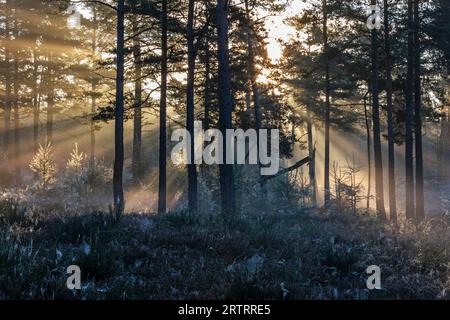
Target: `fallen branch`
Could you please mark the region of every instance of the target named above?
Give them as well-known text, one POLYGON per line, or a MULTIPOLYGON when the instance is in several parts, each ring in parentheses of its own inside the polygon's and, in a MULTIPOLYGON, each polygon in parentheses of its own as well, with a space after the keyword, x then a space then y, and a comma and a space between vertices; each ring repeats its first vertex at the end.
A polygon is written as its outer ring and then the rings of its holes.
POLYGON ((260 178, 258 182, 261 184, 279 176, 290 172, 303 166, 309 163, 311 158, 308 155, 307 157, 299 161, 293 165, 287 168, 285 168, 281 170, 276 174, 271 176, 268 176, 260 178))

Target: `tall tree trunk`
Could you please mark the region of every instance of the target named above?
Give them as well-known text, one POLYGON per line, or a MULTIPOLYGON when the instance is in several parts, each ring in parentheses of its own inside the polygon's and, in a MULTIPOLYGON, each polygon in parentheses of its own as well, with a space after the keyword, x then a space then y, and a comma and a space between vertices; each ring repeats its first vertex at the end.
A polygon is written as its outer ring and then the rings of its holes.
POLYGON ((96 113, 96 99, 95 95, 96 93, 97 87, 95 82, 92 82, 91 85, 92 96, 91 99, 91 108, 90 129, 90 160, 91 164, 95 164, 96 148, 96 133, 95 135, 96 127, 94 117, 96 113))
POLYGON ((315 149, 313 133, 313 126, 312 113, 309 107, 307 109, 308 115, 307 126, 308 146, 308 150, 310 159, 309 166, 309 177, 311 192, 311 201, 313 207, 317 207, 317 186, 315 172, 315 149))
MULTIPOLYGON (((139 36, 135 36, 134 41, 133 47, 135 79, 135 86, 134 117, 133 140, 133 158, 132 160, 133 176, 136 181, 141 177, 142 169, 141 165, 142 141, 142 69, 141 48, 139 36)), ((132 33, 137 34, 139 31, 137 21, 135 21, 133 26, 134 32, 132 33)))
POLYGON ((160 127, 159 150, 159 184, 158 207, 158 212, 161 214, 166 213, 166 194, 167 184, 166 178, 167 156, 166 135, 167 125, 166 121, 167 115, 167 75, 168 71, 167 66, 167 52, 168 48, 167 17, 168 13, 167 10, 168 0, 162 0, 161 25, 161 66, 161 82, 160 105, 160 127))
POLYGON ((251 19, 249 5, 248 0, 245 0, 245 5, 247 25, 247 43, 248 57, 247 66, 248 64, 249 81, 251 85, 255 117, 255 126, 256 130, 261 129, 262 124, 262 120, 260 102, 260 98, 259 89, 256 81, 257 73, 256 75, 255 60, 253 33, 251 23, 251 19))
POLYGON ((188 190, 189 212, 192 214, 197 212, 198 206, 197 174, 197 170, 195 160, 195 134, 194 130, 195 112, 194 89, 196 53, 194 41, 195 41, 194 34, 195 0, 189 0, 187 32, 188 62, 187 89, 187 130, 189 131, 191 138, 190 152, 191 156, 188 166, 188 190))
MULTIPOLYGON (((245 0, 245 5, 247 25, 247 41, 248 59, 247 63, 248 65, 249 81, 251 85, 251 88, 253 100, 255 121, 255 128, 258 132, 262 127, 262 113, 260 103, 260 95, 258 86, 257 81, 257 76, 255 64, 255 54, 254 49, 253 30, 251 24, 251 18, 249 4, 249 0, 245 0)), ((267 184, 264 182, 260 184, 261 188, 260 190, 261 194, 260 198, 264 207, 266 206, 267 192, 267 184)), ((259 133, 258 135, 257 144, 259 149, 259 133)), ((258 164, 260 168, 261 166, 258 155, 258 164)))
POLYGON ((205 89, 204 98, 204 127, 206 131, 210 128, 211 118, 211 92, 210 94, 211 86, 211 57, 209 45, 209 41, 207 40, 205 51, 205 74, 204 91, 205 89))
POLYGON ((324 176, 324 198, 325 206, 329 205, 331 200, 330 179, 330 124, 331 102, 330 103, 331 95, 330 68, 328 53, 328 8, 327 1, 323 0, 323 38, 324 46, 325 68, 325 120, 325 135, 324 176))
POLYGON ((9 48, 11 43, 10 34, 10 1, 8 0, 6 2, 5 27, 5 83, 4 106, 4 138, 3 136, 4 152, 8 157, 10 143, 10 128, 11 106, 11 89, 10 66, 10 50, 9 48))
POLYGON ((450 113, 449 107, 445 107, 441 115, 440 126, 440 132, 438 144, 438 151, 439 169, 439 173, 447 177, 449 170, 447 161, 448 161, 449 146, 450 138, 450 113))
MULTIPOLYGON (((203 125, 205 130, 207 130, 210 128, 211 118, 211 92, 210 94, 211 87, 211 61, 210 42, 209 37, 211 36, 210 32, 210 28, 208 27, 205 37, 205 70, 204 91, 205 89, 204 96, 204 121, 203 125)), ((206 0, 206 9, 205 11, 206 19, 208 19, 210 8, 210 1, 206 0)))
POLYGON ((37 53, 35 49, 33 49, 33 84, 32 86, 33 94, 33 148, 34 152, 37 152, 39 143, 39 127, 40 107, 40 98, 38 90, 38 76, 39 69, 37 57, 37 53))
MULTIPOLYGON (((229 43, 228 34, 229 30, 228 19, 228 0, 217 0, 217 26, 218 30, 217 35, 218 50, 219 70, 219 125, 224 137, 226 136, 226 130, 232 128, 232 105, 231 82, 230 73, 229 50, 229 43)), ((220 164, 221 209, 224 216, 230 215, 234 216, 236 212, 235 197, 234 174, 233 164, 220 164)), ((225 163, 226 155, 226 145, 224 142, 223 147, 223 158, 225 163)))
POLYGON ((372 176, 372 160, 371 151, 372 145, 371 141, 370 122, 369 116, 367 110, 367 97, 369 93, 369 91, 365 94, 364 100, 364 104, 365 124, 366 128, 367 144, 367 149, 368 171, 368 181, 367 196, 367 200, 366 205, 367 209, 370 209, 371 192, 372 176))
POLYGON ((19 32, 17 12, 17 3, 15 3, 14 10, 14 31, 13 31, 15 42, 13 54, 14 65, 13 63, 14 72, 13 70, 14 75, 13 77, 14 81, 13 102, 14 140, 14 144, 15 174, 15 178, 16 184, 20 183, 20 164, 19 160, 20 156, 20 148, 19 109, 19 91, 20 87, 19 78, 19 61, 18 40, 19 32))
MULTIPOLYGON (((90 129, 90 160, 92 166, 95 162, 96 145, 95 124, 94 116, 96 112, 96 100, 97 80, 93 79, 91 83, 91 93, 92 91, 91 100, 91 106, 90 129)), ((95 5, 93 8, 93 31, 92 46, 92 50, 93 68, 95 68, 95 64, 97 45, 97 11, 95 5)))
POLYGON ((386 92, 388 135, 389 179, 389 200, 390 220, 395 223, 397 220, 396 189, 395 164, 394 134, 393 115, 392 90, 392 70, 390 36, 389 9, 389 5, 388 0, 384 0, 384 24, 385 36, 386 72, 386 92))
POLYGON ((48 59, 48 83, 49 85, 47 98, 47 102, 46 137, 46 143, 51 143, 53 139, 53 124, 55 96, 54 89, 54 85, 53 62, 53 55, 54 54, 50 53, 48 59))
POLYGON ((414 178, 413 155, 413 128, 412 130, 413 122, 413 85, 414 81, 413 76, 414 50, 413 5, 413 0, 408 0, 408 47, 407 70, 406 97, 406 108, 405 131, 405 171, 406 182, 405 180, 406 188, 406 219, 414 219, 415 214, 414 193, 414 178))
POLYGON ((124 86, 124 57, 125 53, 124 44, 124 29, 125 11, 124 0, 118 0, 117 15, 117 49, 116 94, 115 119, 115 157, 113 177, 114 207, 117 216, 123 213, 124 207, 123 174, 124 158, 124 86))
POLYGON ((415 186, 416 208, 415 217, 417 223, 423 220, 425 216, 424 203, 424 185, 423 162, 422 130, 421 82, 421 58, 420 23, 419 0, 414 0, 414 87, 415 95, 414 99, 415 119, 415 138, 416 168, 415 186))
POLYGON ((246 112, 250 112, 251 106, 251 83, 249 82, 246 86, 245 91, 246 89, 245 96, 245 110, 246 112))
MULTIPOLYGON (((372 106, 373 128, 374 149, 375 167, 376 199, 376 207, 377 213, 382 219, 386 218, 385 212, 384 201, 383 171, 382 157, 381 140, 379 94, 379 84, 378 51, 378 37, 376 27, 371 32, 372 67, 372 106)), ((372 5, 376 5, 376 0, 371 0, 372 5)))

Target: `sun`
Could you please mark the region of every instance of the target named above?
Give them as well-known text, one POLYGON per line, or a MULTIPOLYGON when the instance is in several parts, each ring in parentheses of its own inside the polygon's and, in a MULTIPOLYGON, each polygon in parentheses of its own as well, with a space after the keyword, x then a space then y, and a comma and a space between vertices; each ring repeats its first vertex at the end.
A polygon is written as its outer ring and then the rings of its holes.
POLYGON ((293 0, 283 13, 281 15, 273 16, 267 18, 265 25, 268 32, 268 42, 267 47, 268 55, 272 62, 273 63, 277 63, 281 58, 283 49, 280 41, 287 41, 294 32, 294 29, 288 25, 287 26, 286 19, 293 16, 298 14, 305 8, 306 4, 301 0, 293 0))

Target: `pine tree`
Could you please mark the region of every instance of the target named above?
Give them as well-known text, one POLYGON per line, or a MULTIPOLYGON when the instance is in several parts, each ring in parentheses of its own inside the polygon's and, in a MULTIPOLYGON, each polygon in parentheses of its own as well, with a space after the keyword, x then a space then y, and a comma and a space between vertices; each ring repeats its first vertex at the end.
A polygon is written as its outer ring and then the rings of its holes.
POLYGON ((45 146, 39 145, 38 151, 31 161, 29 165, 31 170, 39 175, 41 182, 41 186, 43 190, 47 190, 48 186, 53 182, 56 172, 56 164, 54 160, 52 143, 48 142, 45 146))
POLYGON ((167 0, 162 0, 162 7, 160 25, 161 23, 161 66, 160 99, 160 126, 159 149, 159 182, 158 205, 158 212, 162 214, 166 213, 167 207, 166 200, 167 202, 167 174, 166 170, 167 164, 167 136, 166 138, 167 130, 167 84, 168 68, 167 64, 168 56, 168 5, 167 0))
POLYGON ((384 0, 384 21, 385 43, 385 52, 386 56, 385 60, 386 76, 386 97, 387 111, 388 135, 389 179, 389 196, 390 220, 395 223, 397 219, 396 190, 395 163, 394 134, 392 90, 392 62, 391 55, 390 22, 389 5, 388 0, 384 0))
MULTIPOLYGON (((381 145, 380 113, 379 98, 379 71, 378 64, 379 66, 378 55, 378 33, 376 28, 373 28, 371 32, 371 46, 372 68, 372 79, 371 83, 372 101, 373 134, 374 146, 376 194, 376 209, 379 216, 384 219, 385 217, 384 197, 383 174, 383 169, 381 145)), ((376 6, 376 0, 372 0, 371 4, 376 6)))
POLYGON ((414 81, 413 77, 414 57, 414 41, 413 18, 413 0, 408 0, 408 44, 407 67, 406 92, 406 108, 405 131, 405 165, 406 173, 405 171, 406 181, 406 219, 413 219, 415 215, 414 204, 414 178, 413 155, 413 93, 414 81))
POLYGON ((117 215, 120 215, 124 209, 123 173, 124 159, 124 130, 123 126, 124 116, 124 57, 125 53, 124 44, 125 0, 118 0, 117 13, 117 52, 116 65, 116 94, 115 117, 115 156, 113 178, 114 200, 114 208, 117 215))
MULTIPOLYGON (((232 102, 230 76, 229 36, 229 26, 228 19, 229 5, 227 0, 217 0, 217 26, 218 30, 217 39, 218 52, 219 70, 219 115, 219 125, 224 137, 227 130, 232 128, 232 102)), ((220 173, 220 180, 221 198, 222 212, 224 216, 234 216, 236 212, 234 174, 233 165, 227 164, 221 164, 219 169, 220 173)), ((223 156, 226 160, 226 143, 223 146, 223 156)))

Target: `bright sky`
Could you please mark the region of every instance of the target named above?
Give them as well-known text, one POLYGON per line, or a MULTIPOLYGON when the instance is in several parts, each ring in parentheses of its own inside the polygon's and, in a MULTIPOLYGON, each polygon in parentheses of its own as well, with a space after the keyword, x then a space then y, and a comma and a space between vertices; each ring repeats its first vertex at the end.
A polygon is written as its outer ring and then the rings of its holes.
POLYGON ((282 48, 278 40, 287 40, 292 33, 293 33, 293 29, 287 25, 284 21, 287 18, 299 14, 306 5, 304 1, 300 0, 293 0, 290 6, 287 8, 285 13, 281 15, 268 18, 266 23, 266 27, 268 31, 269 40, 268 49, 268 53, 273 63, 277 62, 281 58, 282 52, 282 48))
MULTIPOLYGON (((282 47, 278 40, 288 40, 290 36, 294 31, 291 27, 289 27, 285 21, 285 19, 299 14, 307 5, 304 0, 291 0, 290 4, 282 14, 275 16, 268 17, 266 21, 266 28, 268 32, 268 54, 273 63, 277 63, 282 55, 282 47)), ((82 15, 88 18, 90 17, 90 11, 86 9, 81 9, 82 15)), ((181 81, 185 81, 186 74, 181 75, 175 75, 176 78, 181 81)), ((267 79, 265 74, 261 74, 258 81, 265 82, 267 79)), ((146 88, 153 89, 158 85, 146 83, 146 88)), ((159 92, 155 91, 152 95, 153 98, 158 99, 159 97, 159 92)), ((260 15, 268 15, 268 13, 266 12, 260 15)))
MULTIPOLYGON (((306 4, 303 0, 291 0, 291 3, 283 14, 277 16, 273 16, 267 19, 266 23, 266 27, 268 31, 269 40, 268 47, 268 52, 269 56, 274 63, 278 61, 281 57, 282 53, 282 48, 280 44, 279 45, 279 40, 287 40, 292 33, 293 33, 293 29, 287 25, 284 21, 287 18, 299 14, 306 4)), ((91 15, 90 10, 81 8, 80 10, 84 17, 89 18, 91 15)))

